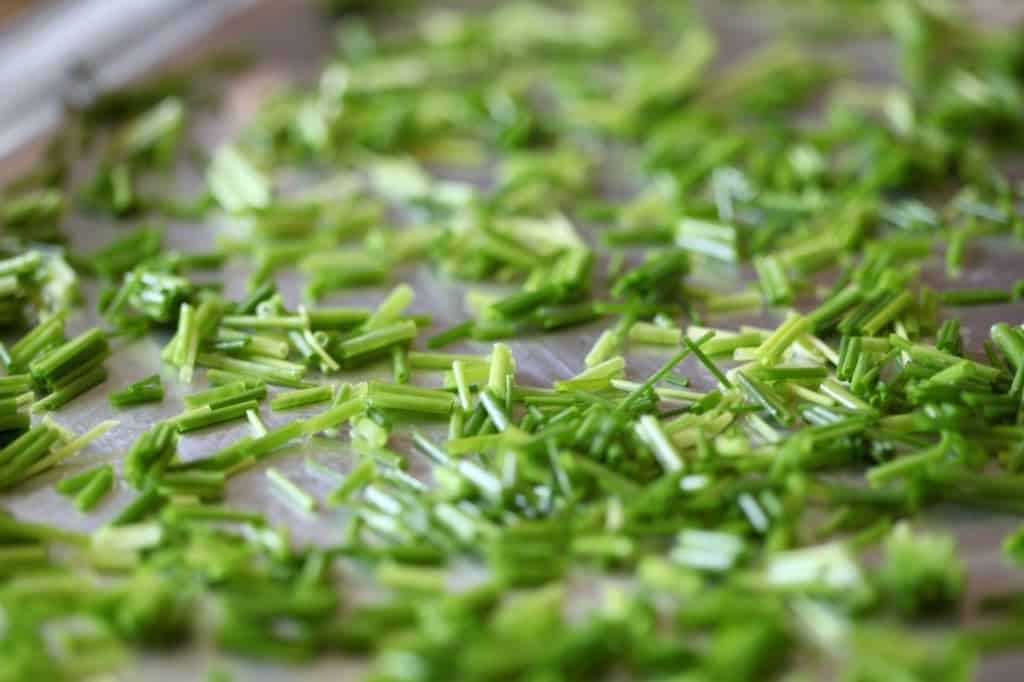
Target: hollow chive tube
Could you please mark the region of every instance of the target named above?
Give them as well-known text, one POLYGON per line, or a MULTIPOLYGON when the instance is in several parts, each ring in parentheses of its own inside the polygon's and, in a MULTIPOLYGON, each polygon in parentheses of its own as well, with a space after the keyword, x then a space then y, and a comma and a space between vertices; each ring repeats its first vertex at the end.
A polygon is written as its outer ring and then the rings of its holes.
POLYGON ((784 426, 790 425, 794 420, 794 416, 785 403, 784 399, 775 390, 742 371, 737 371, 734 375, 743 392, 760 405, 780 423, 784 426))
POLYGON ((1012 299, 1011 291, 1000 289, 990 289, 980 288, 978 289, 965 289, 941 292, 940 296, 942 301, 945 305, 960 306, 997 304, 1009 303, 1012 299))
POLYGON ((105 350, 100 354, 96 355, 84 361, 79 365, 53 378, 47 382, 47 387, 54 392, 71 385, 78 381, 80 378, 92 372, 98 368, 103 368, 105 359, 109 356, 109 351, 105 350))
POLYGON ((246 456, 250 456, 258 460, 268 455, 291 440, 303 434, 304 426, 304 420, 296 420, 269 432, 261 438, 251 440, 240 452, 246 456))
POLYGON ((29 369, 33 376, 44 381, 49 381, 60 374, 107 350, 107 339, 103 331, 98 328, 93 328, 29 363, 29 369))
POLYGON ((606 329, 600 335, 584 358, 584 366, 589 368, 594 366, 616 354, 619 350, 621 345, 621 334, 616 333, 615 329, 606 329))
POLYGON ((32 405, 33 411, 58 409, 80 395, 106 381, 108 375, 104 367, 100 366, 94 368, 86 374, 32 405))
POLYGON ((408 357, 409 352, 406 346, 402 345, 391 346, 392 373, 395 383, 402 384, 408 383, 410 375, 410 371, 408 357))
POLYGON ((349 360, 362 357, 396 344, 409 342, 415 338, 418 332, 416 324, 410 321, 402 321, 389 324, 360 335, 347 339, 338 345, 343 358, 349 360))
POLYGON ((357 397, 334 406, 321 413, 307 419, 303 425, 302 432, 306 434, 312 434, 336 427, 348 419, 364 411, 367 403, 363 397, 357 397))
POLYGON ((275 468, 272 467, 266 470, 266 476, 273 488, 291 503, 303 511, 310 513, 314 512, 317 506, 315 498, 281 473, 275 468))
POLYGON ((30 374, 18 374, 4 377, 0 377, 0 397, 5 398, 11 396, 21 395, 32 390, 32 379, 30 374))
POLYGON ((154 374, 124 388, 123 390, 111 393, 108 397, 111 406, 118 409, 131 406, 153 402, 161 402, 164 397, 164 390, 158 374, 154 374))
POLYGON ((678 346, 681 341, 682 335, 682 330, 675 328, 664 328, 650 323, 642 322, 636 322, 630 328, 628 334, 628 338, 631 343, 650 345, 678 346))
POLYGON ((21 408, 31 403, 34 396, 31 392, 27 392, 18 396, 7 398, 0 398, 0 416, 10 416, 18 413, 21 408))
POLYGON ((262 514, 255 512, 248 512, 218 505, 207 505, 188 503, 173 503, 164 507, 160 515, 166 522, 173 523, 204 521, 232 522, 260 526, 265 525, 265 520, 262 514))
POLYGON ((385 328, 398 321, 403 312, 412 302, 415 297, 413 289, 408 284, 400 284, 393 289, 385 299, 364 323, 364 329, 368 332, 385 328))
POLYGON ((376 466, 374 460, 370 458, 365 458, 351 470, 340 485, 327 496, 327 504, 333 506, 344 503, 352 493, 373 481, 376 475, 376 466))
POLYGON ((189 349, 193 343, 198 344, 199 337, 197 324, 195 316, 195 309, 189 302, 183 302, 180 306, 178 320, 178 324, 173 353, 170 359, 174 365, 181 367, 185 364, 189 349))
POLYGON ((213 401, 207 404, 211 410, 215 410, 232 405, 241 403, 258 402, 266 396, 267 390, 265 384, 256 384, 248 387, 241 392, 230 396, 213 401))
POLYGON ((521 316, 540 307, 541 305, 554 303, 563 298, 567 290, 564 284, 551 284, 533 290, 516 292, 491 304, 489 309, 500 316, 507 318, 513 318, 521 316))
POLYGON ((466 365, 489 365, 490 359, 487 355, 478 355, 435 352, 409 351, 408 362, 411 369, 439 370, 449 369, 454 361, 459 361, 466 365))
POLYGON ((369 402, 372 406, 383 409, 396 410, 427 415, 449 416, 453 403, 451 398, 441 399, 411 394, 402 394, 394 392, 379 391, 369 395, 369 402))
POLYGON ((308 328, 309 322, 306 316, 302 315, 225 315, 220 322, 226 327, 274 330, 302 330, 308 328))
POLYGON ((24 336, 9 349, 11 360, 8 366, 8 371, 22 371, 28 368, 31 361, 41 352, 46 349, 57 345, 62 341, 65 327, 63 315, 58 315, 41 323, 34 329, 24 336))
POLYGON ((364 308, 332 307, 319 307, 305 311, 310 329, 315 330, 337 330, 351 328, 363 323, 370 317, 370 311, 364 308))
POLYGON ((549 331, 582 324, 598 319, 600 316, 590 303, 575 304, 541 307, 531 318, 539 321, 542 328, 549 331))
POLYGON ((514 364, 510 348, 502 343, 495 343, 492 349, 487 388, 498 398, 504 400, 506 392, 506 377, 514 372, 514 364))
POLYGON ((234 381, 240 376, 247 380, 258 379, 270 384, 286 386, 294 388, 308 388, 309 384, 300 380, 305 373, 305 366, 298 371, 291 368, 283 369, 273 366, 266 361, 259 362, 230 357, 217 354, 200 353, 197 358, 197 363, 212 369, 221 370, 234 374, 234 381))
POLYGON ((811 330, 817 333, 831 328, 846 311, 860 303, 863 299, 863 293, 857 285, 849 285, 830 298, 823 302, 819 307, 807 314, 806 318, 810 325, 811 330))
POLYGON ((103 468, 111 466, 108 464, 104 464, 89 469, 61 480, 55 486, 55 490, 62 495, 72 495, 81 491, 103 468))
POLYGON ((0 416, 0 430, 5 432, 22 430, 30 428, 31 423, 31 418, 28 414, 22 413, 15 413, 0 416))
POLYGON ((1015 328, 1005 323, 1001 322, 994 325, 990 331, 991 340, 996 344, 1016 369, 1024 365, 1024 332, 1019 328, 1015 328))
POLYGON ((808 331, 810 326, 806 319, 798 314, 790 313, 786 320, 756 349, 755 356, 764 364, 773 364, 777 362, 788 348, 808 331))
POLYGON ((738 349, 743 348, 755 348, 760 345, 764 338, 760 332, 752 331, 726 336, 717 336, 701 346, 701 350, 709 357, 725 355, 731 354, 738 349))
POLYGON ((454 405, 454 397, 451 393, 438 389, 423 388, 405 385, 389 384, 373 381, 368 386, 367 400, 370 405, 378 408, 402 410, 417 413, 442 415, 447 416, 454 405))
POLYGON ((475 340, 482 341, 489 341, 501 339, 512 338, 518 335, 523 327, 518 323, 506 321, 486 320, 479 320, 474 323, 470 333, 470 337, 475 340))
POLYGON ((772 367, 756 366, 747 370, 749 375, 763 381, 771 382, 786 381, 809 382, 824 380, 829 374, 828 370, 824 367, 772 367))
POLYGON ((254 400, 261 400, 266 394, 266 386, 261 381, 236 381, 187 396, 182 401, 187 408, 193 409, 208 405, 212 407, 222 407, 237 402, 242 402, 254 400))
POLYGON ((77 453, 88 444, 119 424, 115 420, 106 420, 94 426, 90 429, 49 452, 45 457, 35 462, 25 473, 29 476, 34 475, 51 467, 63 460, 77 453))
MULTIPOLYGON (((284 340, 264 335, 250 335, 232 329, 222 328, 218 332, 214 341, 218 344, 233 341, 244 341, 242 345, 236 349, 228 348, 238 353, 246 353, 250 355, 258 355, 284 359, 288 356, 290 349, 288 342, 284 340)), ((299 332, 288 332, 291 334, 299 332)))
POLYGON ((217 387, 238 382, 248 383, 263 380, 254 380, 250 377, 241 373, 211 368, 207 370, 207 380, 212 387, 217 387))
POLYGON ((334 393, 334 385, 323 385, 316 387, 292 391, 280 394, 270 401, 271 411, 283 411, 317 403, 330 401, 334 393))
POLYGON ((176 472, 162 473, 158 480, 157 485, 159 490, 169 495, 178 495, 189 494, 205 499, 212 499, 222 497, 228 474, 222 471, 187 470, 176 472))
POLYGON ((141 492, 111 520, 110 525, 115 527, 130 525, 143 520, 160 509, 168 499, 159 491, 154 486, 141 492))
POLYGON ((498 401, 488 389, 480 393, 481 404, 483 404, 491 420, 495 425, 499 432, 505 431, 508 428, 509 422, 507 414, 498 401))
POLYGON ((112 487, 114 480, 114 474, 113 469, 109 464, 101 468, 78 493, 74 500, 74 506, 79 510, 85 512, 92 510, 112 487))
POLYGON ((695 342, 689 342, 689 338, 683 337, 689 343, 639 386, 625 397, 616 408, 616 412, 625 412, 634 402, 638 400, 658 382, 670 372, 688 355, 692 353, 692 348, 701 346, 715 336, 715 331, 709 331, 695 342))
POLYGON ((427 339, 426 343, 427 347, 433 349, 440 348, 470 336, 474 327, 474 323, 471 319, 453 326, 427 339))
POLYGON ((710 373, 726 388, 732 388, 732 384, 728 379, 707 355, 703 351, 698 344, 689 339, 685 335, 682 342, 710 373))
POLYGON ((469 382, 466 376, 465 366, 462 360, 455 360, 452 364, 452 373, 454 377, 457 390, 457 394, 463 411, 467 412, 471 410, 471 391, 469 382))
POLYGON ((873 467, 867 473, 867 479, 872 486, 879 486, 897 479, 921 474, 933 463, 941 460, 948 449, 948 439, 943 437, 941 441, 935 446, 916 453, 904 455, 884 464, 873 467))
POLYGON ((869 336, 874 336, 896 319, 906 309, 914 303, 913 295, 910 291, 904 290, 889 300, 869 317, 861 323, 860 328, 863 333, 869 336))
POLYGON ((180 433, 185 433, 244 418, 247 411, 258 409, 258 403, 254 400, 227 405, 223 407, 190 413, 175 419, 175 426, 180 433))

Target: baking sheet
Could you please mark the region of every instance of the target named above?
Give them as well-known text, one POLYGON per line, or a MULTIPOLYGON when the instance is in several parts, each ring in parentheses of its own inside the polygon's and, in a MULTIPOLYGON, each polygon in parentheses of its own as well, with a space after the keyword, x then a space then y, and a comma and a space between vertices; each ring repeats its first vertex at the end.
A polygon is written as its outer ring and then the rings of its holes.
MULTIPOLYGON (((122 423, 71 462, 0 497, 0 505, 27 519, 43 521, 82 531, 92 530, 116 514, 135 494, 123 483, 94 513, 82 515, 53 491, 53 483, 67 475, 104 461, 118 462, 130 443, 154 422, 180 412, 182 395, 206 388, 202 377, 189 387, 178 384, 174 370, 161 369, 168 396, 163 403, 113 414, 106 401, 106 392, 142 378, 160 367, 159 350, 167 338, 151 337, 116 349, 107 384, 74 401, 53 417, 62 424, 80 432, 111 415, 122 423)), ((232 19, 203 44, 250 52, 258 57, 255 66, 229 84, 220 113, 197 120, 194 136, 202 148, 212 149, 252 114, 261 97, 282 83, 313 78, 331 45, 331 36, 307 0, 268 1, 232 19)), ((1012 588, 1024 589, 1024 577, 1003 560, 999 546, 1004 536, 1020 524, 1016 518, 943 507, 923 516, 919 524, 955 531, 970 572, 965 621, 974 620, 980 597, 1012 588)), ((212 661, 223 662, 237 679, 256 682, 289 679, 313 682, 356 679, 362 663, 329 658, 301 670, 219 657, 199 645, 172 652, 142 655, 131 669, 113 679, 167 681, 202 680, 212 661)), ((267 487, 262 465, 233 478, 228 487, 227 502, 236 507, 263 511, 272 522, 290 526, 294 542, 328 544, 340 540, 344 510, 303 517, 277 499, 267 487)), ((510 342, 524 383, 544 384, 579 372, 581 359, 605 325, 596 324, 562 333, 510 342)), ((971 243, 961 286, 1006 286, 1024 275, 1024 255, 1020 244, 997 239, 971 243)), ((465 318, 462 287, 422 266, 411 266, 400 274, 419 293, 412 311, 432 314, 438 329, 465 318)), ((350 466, 349 448, 343 440, 296 448, 274 457, 270 463, 320 497, 330 485, 306 472, 302 458, 309 455, 344 471, 350 466)), ((1024 318, 1024 304, 1010 306, 983 306, 957 311, 964 321, 967 346, 977 352, 994 321, 1019 322, 1024 318)), ((186 459, 211 453, 249 432, 246 426, 210 429, 182 437, 180 451, 186 459)), ((65 226, 75 246, 90 251, 122 232, 123 227, 74 215, 65 226)), ((211 227, 187 223, 167 224, 168 246, 200 251, 212 245, 211 227)), ((985 682, 1019 681, 1024 656, 1006 656, 985 662, 980 678, 985 682)), ((630 377, 646 377, 668 356, 664 351, 637 349, 628 355, 630 377)), ((383 298, 389 287, 360 290, 331 297, 331 304, 374 305, 383 298)), ((731 23, 712 11, 717 30, 726 32, 725 46, 742 42, 758 27, 731 23)), ((70 324, 73 331, 95 324, 93 285, 85 283, 88 304, 70 324)), ((242 264, 232 263, 226 273, 228 297, 242 294, 246 272, 242 264)), ((300 302, 301 277, 288 273, 277 280, 289 305, 300 302)), ((368 586, 357 573, 346 577, 346 600, 366 599, 368 586)), ((704 370, 688 359, 681 367, 700 387, 712 384, 704 370)), ((31 161, 29 149, 0 167, 0 178, 31 161)), ((189 194, 201 180, 185 171, 175 180, 183 194, 189 194)), ((269 427, 294 419, 301 411, 277 415, 264 409, 263 415, 269 427)), ((345 382, 389 374, 387 368, 340 375, 345 382)), ((923 276, 931 285, 942 288, 941 258, 923 276)), ((749 315, 714 319, 721 327, 751 322, 749 315)), ((484 353, 489 345, 466 342, 461 349, 484 353)), ((397 435, 394 449, 409 452, 407 436, 397 435)), ((714 277, 741 277, 742 271, 713 272, 714 277)), ((428 381, 431 377, 421 375, 413 380, 428 381)), ((757 321, 772 320, 770 313, 757 321)))

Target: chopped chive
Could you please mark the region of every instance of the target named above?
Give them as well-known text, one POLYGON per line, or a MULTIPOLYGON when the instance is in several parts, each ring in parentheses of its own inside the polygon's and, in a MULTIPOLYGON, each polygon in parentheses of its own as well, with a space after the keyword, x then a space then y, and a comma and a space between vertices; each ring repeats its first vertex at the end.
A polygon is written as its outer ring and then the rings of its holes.
POLYGON ((455 325, 427 339, 426 343, 428 347, 432 349, 441 348, 455 342, 470 336, 474 327, 473 321, 469 320, 455 325))
POLYGON ((72 495, 78 493, 102 470, 110 465, 100 465, 77 474, 61 480, 55 487, 56 491, 62 495, 72 495))
POLYGON ((214 408, 206 406, 195 411, 182 415, 174 420, 175 426, 179 432, 184 433, 202 429, 240 419, 245 417, 247 411, 258 409, 258 404, 255 400, 246 402, 234 403, 222 407, 214 408))
POLYGON ((302 428, 303 433, 311 434, 333 428, 363 411, 366 406, 366 401, 360 396, 331 407, 325 411, 306 420, 302 428))
POLYGON ((84 512, 92 510, 107 493, 113 485, 114 477, 113 469, 109 464, 100 468, 78 492, 75 497, 74 504, 77 509, 84 512))
POLYGON ((164 398, 164 390, 158 374, 154 374, 124 388, 120 391, 109 393, 108 399, 112 407, 119 409, 126 407, 155 402, 161 402, 164 398))
POLYGON ((372 459, 366 458, 354 467, 347 475, 344 480, 327 498, 328 505, 333 506, 345 503, 352 494, 372 481, 376 474, 376 466, 372 459))
POLYGON ((331 400, 334 394, 334 385, 324 385, 314 388, 302 389, 279 394, 269 403, 272 411, 283 411, 331 400))
POLYGON ((317 506, 315 498, 301 488, 274 468, 269 468, 266 472, 266 476, 274 488, 278 491, 289 501, 303 511, 311 513, 315 511, 317 506))
POLYGON ((999 289, 963 289, 961 290, 941 292, 941 300, 945 305, 960 306, 997 304, 1008 303, 1013 299, 1010 291, 999 289))
POLYGON ((682 340, 687 349, 708 369, 725 388, 732 388, 732 384, 728 379, 708 357, 701 349, 699 343, 692 342, 688 337, 684 336, 682 340))

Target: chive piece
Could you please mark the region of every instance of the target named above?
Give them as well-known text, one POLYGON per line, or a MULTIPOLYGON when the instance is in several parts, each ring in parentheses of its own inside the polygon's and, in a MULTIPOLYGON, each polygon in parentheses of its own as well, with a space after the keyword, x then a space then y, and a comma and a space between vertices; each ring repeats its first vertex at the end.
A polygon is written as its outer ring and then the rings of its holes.
POLYGON ((305 388, 310 387, 300 379, 305 375, 305 368, 298 370, 278 368, 265 361, 261 362, 237 359, 217 354, 201 353, 197 357, 197 363, 213 369, 231 372, 234 380, 238 380, 238 374, 245 380, 257 380, 272 384, 296 388, 305 388))
POLYGON ((301 420, 296 420, 269 432, 261 438, 251 440, 239 451, 246 456, 250 456, 258 460, 268 455, 291 440, 300 436, 305 432, 306 424, 301 420))
POLYGON ((317 506, 315 498, 298 486, 276 469, 272 467, 266 470, 266 476, 276 490, 281 493, 283 497, 303 511, 310 513, 314 512, 317 506))
POLYGON ((737 382, 747 395, 762 406, 774 418, 783 426, 789 426, 794 421, 794 417, 781 396, 773 389, 743 371, 737 371, 734 375, 737 382))
POLYGON ((268 431, 261 419, 258 412, 250 409, 246 411, 246 418, 249 423, 254 438, 259 438, 266 435, 268 431))
POLYGON ((431 349, 441 348, 455 342, 470 336, 474 327, 473 321, 469 320, 452 326, 445 330, 427 339, 426 344, 431 349))
POLYGON ((345 503, 352 494, 372 481, 376 475, 376 466, 371 458, 365 458, 348 473, 345 479, 327 498, 328 505, 333 506, 345 503))
POLYGON ((155 402, 161 402, 164 398, 164 389, 158 374, 153 374, 124 388, 120 391, 110 393, 107 398, 114 409, 121 409, 126 407, 155 402))
POLYGON ((776 364, 787 349, 809 330, 810 325, 807 319, 795 313, 790 313, 782 324, 756 349, 755 356, 764 364, 776 364))
POLYGON ((225 406, 233 403, 254 400, 261 400, 266 394, 266 388, 264 384, 258 381, 254 382, 242 380, 228 383, 200 392, 186 396, 182 399, 186 407, 192 409, 208 406, 212 408, 225 406))
POLYGON ((225 423, 243 418, 248 410, 258 410, 258 404, 255 400, 226 405, 222 407, 214 408, 205 407, 182 415, 174 419, 174 425, 180 433, 186 433, 225 423))
POLYGON ((353 398, 330 408, 325 411, 306 420, 301 431, 306 434, 312 434, 333 428, 354 416, 364 411, 367 402, 362 398, 353 398))
POLYGON ((334 385, 325 385, 317 387, 297 390, 280 394, 270 402, 271 411, 284 411, 322 402, 329 402, 334 396, 334 385))
POLYGON ((88 482, 77 494, 74 500, 75 507, 79 510, 85 512, 92 510, 113 485, 114 477, 113 469, 109 464, 100 468, 88 482))
POLYGON ((368 332, 384 328, 398 321, 401 314, 411 303, 415 296, 414 291, 406 283, 396 287, 380 305, 377 310, 373 312, 364 324, 363 329, 368 332))
POLYGON ((1010 291, 999 289, 963 289, 961 290, 941 292, 941 300, 945 305, 961 306, 999 304, 1008 303, 1013 299, 1010 291))
POLYGON ((108 375, 106 369, 101 366, 97 366, 32 405, 32 411, 53 410, 58 409, 80 395, 106 381, 108 375))
POLYGON ((506 377, 514 373, 514 365, 510 349, 505 344, 495 343, 492 350, 487 387, 496 397, 503 399, 506 394, 506 377))
POLYGON ((148 488, 137 496, 115 516, 110 525, 116 527, 130 525, 139 522, 160 509, 167 500, 156 488, 148 488))
POLYGON ((471 410, 471 394, 468 380, 466 379, 465 365, 462 360, 455 360, 452 364, 452 370, 455 380, 460 404, 463 411, 468 412, 471 410))
POLYGON ((714 337, 715 332, 709 331, 694 343, 686 339, 687 343, 686 347, 679 351, 650 377, 642 383, 639 387, 628 394, 619 405, 617 411, 622 412, 626 411, 630 405, 652 389, 654 385, 675 368, 685 357, 691 353, 693 347, 699 347, 714 337))
POLYGON ((990 335, 992 340, 1009 360, 1016 369, 1024 365, 1024 332, 1019 328, 1012 328, 1005 323, 997 323, 991 328, 990 335))
POLYGON ((110 465, 100 465, 61 480, 55 487, 56 491, 60 494, 65 496, 75 494, 82 490, 101 470, 110 465))
POLYGON ((207 181, 214 196, 223 208, 230 212, 241 212, 249 210, 267 208, 272 199, 272 189, 270 183, 239 150, 231 146, 223 146, 215 153, 207 172, 207 181))
POLYGON ((682 460, 675 448, 663 430, 657 419, 651 415, 642 415, 635 427, 638 435, 650 446, 662 468, 669 473, 679 472, 684 468, 682 460))
POLYGON ((343 358, 350 360, 362 357, 397 344, 404 344, 415 338, 418 333, 416 323, 408 321, 400 321, 381 326, 366 333, 345 340, 339 346, 343 358))
POLYGON ((691 352, 725 388, 732 388, 732 384, 727 378, 699 347, 699 343, 695 343, 685 336, 682 340, 684 344, 691 352))
POLYGON ((409 362, 409 353, 407 348, 403 346, 394 346, 391 348, 392 370, 393 377, 396 383, 402 384, 408 383, 410 377, 409 362))
POLYGON ((488 365, 490 359, 486 356, 433 352, 427 352, 409 351, 408 356, 409 366, 414 369, 442 370, 447 369, 456 361, 460 361, 465 365, 488 365))

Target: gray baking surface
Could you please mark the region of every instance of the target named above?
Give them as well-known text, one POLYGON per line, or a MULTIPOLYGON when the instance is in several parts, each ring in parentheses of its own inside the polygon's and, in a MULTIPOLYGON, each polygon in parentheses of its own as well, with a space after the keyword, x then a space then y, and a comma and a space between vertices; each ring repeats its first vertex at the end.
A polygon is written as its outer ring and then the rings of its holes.
MULTIPOLYGON (((94 513, 82 515, 53 491, 53 483, 66 475, 103 461, 118 461, 133 439, 153 422, 181 411, 181 396, 206 387, 202 374, 192 386, 181 385, 172 370, 160 368, 168 394, 162 404, 113 413, 106 401, 106 393, 160 369, 159 351, 166 338, 152 337, 116 348, 109 381, 53 415, 59 423, 80 431, 113 416, 121 424, 67 464, 0 497, 0 505, 23 517, 82 530, 92 530, 114 515, 135 494, 123 483, 94 513)), ((329 33, 306 0, 274 0, 247 12, 199 42, 200 49, 240 49, 257 56, 255 65, 228 85, 220 113, 198 120, 194 140, 208 152, 253 112, 261 96, 283 83, 313 78, 332 44, 329 33)), ((1024 574, 1008 566, 999 549, 1002 538, 1020 524, 1017 518, 940 506, 915 521, 915 525, 955 531, 970 575, 964 622, 974 621, 980 597, 1009 589, 1024 589, 1024 574)), ((309 667, 292 668, 221 657, 200 644, 171 652, 140 655, 130 670, 111 678, 116 680, 201 681, 212 663, 221 664, 239 680, 257 682, 288 679, 312 682, 356 679, 366 664, 329 657, 309 667)), ((339 540, 345 511, 332 511, 309 517, 299 515, 269 492, 262 466, 235 477, 229 485, 228 500, 233 506, 264 511, 273 523, 290 526, 295 543, 330 543, 339 540)), ((511 343, 523 383, 543 384, 579 372, 581 359, 604 325, 596 324, 558 334, 539 336, 511 343)), ((998 239, 971 244, 963 279, 953 286, 1006 286, 1024 275, 1024 248, 998 239)), ((431 272, 426 266, 413 266, 401 274, 419 293, 413 311, 432 313, 437 329, 465 318, 462 286, 431 272)), ((344 471, 352 461, 345 440, 295 447, 273 458, 272 464, 319 496, 327 492, 327 483, 307 474, 302 459, 308 454, 344 471)), ((963 319, 968 347, 977 353, 992 323, 1002 320, 1019 324, 1024 318, 1024 304, 967 308, 955 312, 963 319)), ((66 226, 75 246, 88 250, 104 244, 125 228, 72 215, 66 226)), ((243 426, 212 429, 182 437, 181 453, 188 458, 213 452, 249 430, 243 426)), ((215 229, 208 225, 168 223, 166 237, 171 246, 190 251, 211 247, 215 229)), ((985 682, 1020 681, 1024 656, 1014 655, 986 660, 978 677, 985 682)), ((663 351, 635 349, 628 354, 630 377, 645 377, 667 357, 663 351)), ((356 567, 344 566, 345 600, 368 599, 370 589, 356 567)), ((332 296, 330 304, 377 304, 388 290, 382 287, 332 296)), ((758 26, 717 21, 716 28, 726 32, 725 50, 759 32, 758 26)), ((225 273, 228 296, 239 296, 244 289, 245 267, 233 262, 225 273)), ((290 306, 299 302, 301 278, 292 272, 278 277, 279 286, 290 306)), ((87 304, 72 321, 74 331, 94 324, 94 287, 86 283, 87 304)), ((33 158, 30 148, 0 166, 0 177, 9 176, 33 158)), ((923 276, 936 289, 946 286, 939 256, 923 276)), ((735 316, 713 320, 720 326, 779 319, 768 313, 758 318, 735 316)), ((711 383, 707 374, 692 362, 681 367, 699 386, 711 383)), ((381 368, 357 374, 347 373, 331 380, 351 381, 388 372, 381 368)), ((181 191, 196 189, 199 180, 185 171, 177 179, 181 191)), ((263 409, 269 427, 304 413, 275 414, 263 409)), ((749 273, 727 270, 695 276, 740 279, 749 273)), ((572 579, 582 600, 592 582, 582 575, 572 579)), ((398 433, 395 449, 408 452, 408 438, 398 433)), ((460 348, 473 352, 485 352, 486 345, 467 343, 460 348)), ((1002 3, 989 1, 976 3, 988 13, 1002 3)), ((427 382, 435 378, 422 373, 413 380, 427 382)))

